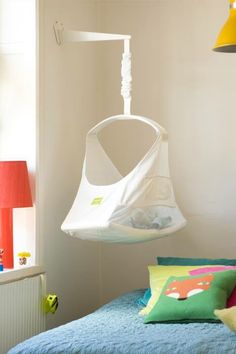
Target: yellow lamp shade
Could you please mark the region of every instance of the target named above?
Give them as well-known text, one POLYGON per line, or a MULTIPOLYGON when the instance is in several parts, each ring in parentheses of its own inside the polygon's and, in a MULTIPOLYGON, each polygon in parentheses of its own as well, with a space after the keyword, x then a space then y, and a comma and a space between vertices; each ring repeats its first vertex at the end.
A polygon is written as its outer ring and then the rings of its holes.
POLYGON ((214 51, 231 53, 236 52, 236 0, 229 0, 230 6, 230 13, 228 18, 226 22, 220 32, 218 36, 215 44, 213 48, 214 51))

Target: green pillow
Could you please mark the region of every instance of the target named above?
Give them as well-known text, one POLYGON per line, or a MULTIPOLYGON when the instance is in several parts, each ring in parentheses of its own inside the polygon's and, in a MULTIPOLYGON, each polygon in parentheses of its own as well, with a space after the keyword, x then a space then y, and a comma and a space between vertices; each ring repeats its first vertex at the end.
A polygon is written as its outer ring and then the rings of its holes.
POLYGON ((226 307, 227 298, 229 297, 236 283, 236 270, 230 270, 226 271, 214 273, 209 273, 199 276, 169 277, 164 287, 159 299, 156 303, 151 311, 145 319, 144 323, 157 322, 166 322, 170 321, 179 322, 217 321, 217 318, 214 313, 214 309, 222 309, 226 307))
POLYGON ((157 263, 160 265, 172 265, 187 266, 192 265, 190 266, 207 265, 232 265, 232 266, 236 265, 236 259, 215 259, 195 258, 191 258, 171 257, 157 257, 157 263))

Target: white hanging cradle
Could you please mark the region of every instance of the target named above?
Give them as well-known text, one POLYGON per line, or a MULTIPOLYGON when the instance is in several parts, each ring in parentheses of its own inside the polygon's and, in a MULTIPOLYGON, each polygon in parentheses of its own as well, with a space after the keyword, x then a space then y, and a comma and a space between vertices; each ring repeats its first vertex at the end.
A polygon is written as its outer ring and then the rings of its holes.
MULTIPOLYGON (((109 35, 123 37, 118 39, 124 39, 124 51, 122 63, 122 86, 121 93, 124 99, 124 114, 110 117, 99 123, 88 132, 86 140, 86 152, 84 161, 80 186, 72 207, 61 227, 63 231, 81 239, 102 241, 114 243, 134 243, 148 241, 169 235, 184 227, 186 222, 176 203, 169 172, 168 153, 168 137, 165 129, 149 118, 130 114, 131 90, 131 58, 129 42, 130 37, 119 35, 109 35), (98 133, 109 124, 120 120, 139 121, 150 126, 156 132, 156 138, 150 149, 132 171, 123 177, 111 161, 98 140, 98 133)), ((68 31, 66 39, 74 41, 77 37, 81 42, 81 32, 68 31)), ((86 32, 82 40, 94 40, 90 33, 86 32)), ((109 34, 95 34, 102 35, 103 39, 95 40, 106 40, 110 38, 104 39, 109 34)))

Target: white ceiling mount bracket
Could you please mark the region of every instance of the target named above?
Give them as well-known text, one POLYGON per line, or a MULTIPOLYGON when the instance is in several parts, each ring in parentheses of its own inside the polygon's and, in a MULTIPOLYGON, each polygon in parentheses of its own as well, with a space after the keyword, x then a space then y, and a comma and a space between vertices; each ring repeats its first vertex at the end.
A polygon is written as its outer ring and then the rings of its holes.
POLYGON ((53 26, 55 36, 57 44, 60 45, 66 42, 86 42, 109 41, 117 41, 121 40, 124 41, 124 53, 122 59, 122 64, 121 71, 122 81, 121 94, 124 100, 124 114, 131 114, 131 84, 132 80, 131 73, 131 62, 130 43, 131 35, 115 34, 95 32, 88 32, 72 30, 65 30, 62 22, 56 21, 53 26))

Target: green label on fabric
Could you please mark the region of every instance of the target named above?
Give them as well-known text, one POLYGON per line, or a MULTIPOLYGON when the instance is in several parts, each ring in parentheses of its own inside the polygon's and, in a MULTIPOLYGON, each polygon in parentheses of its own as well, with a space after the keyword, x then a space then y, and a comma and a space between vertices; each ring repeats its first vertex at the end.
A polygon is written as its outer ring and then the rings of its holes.
POLYGON ((100 205, 102 202, 103 198, 101 197, 97 197, 93 199, 91 203, 91 205, 100 205))

